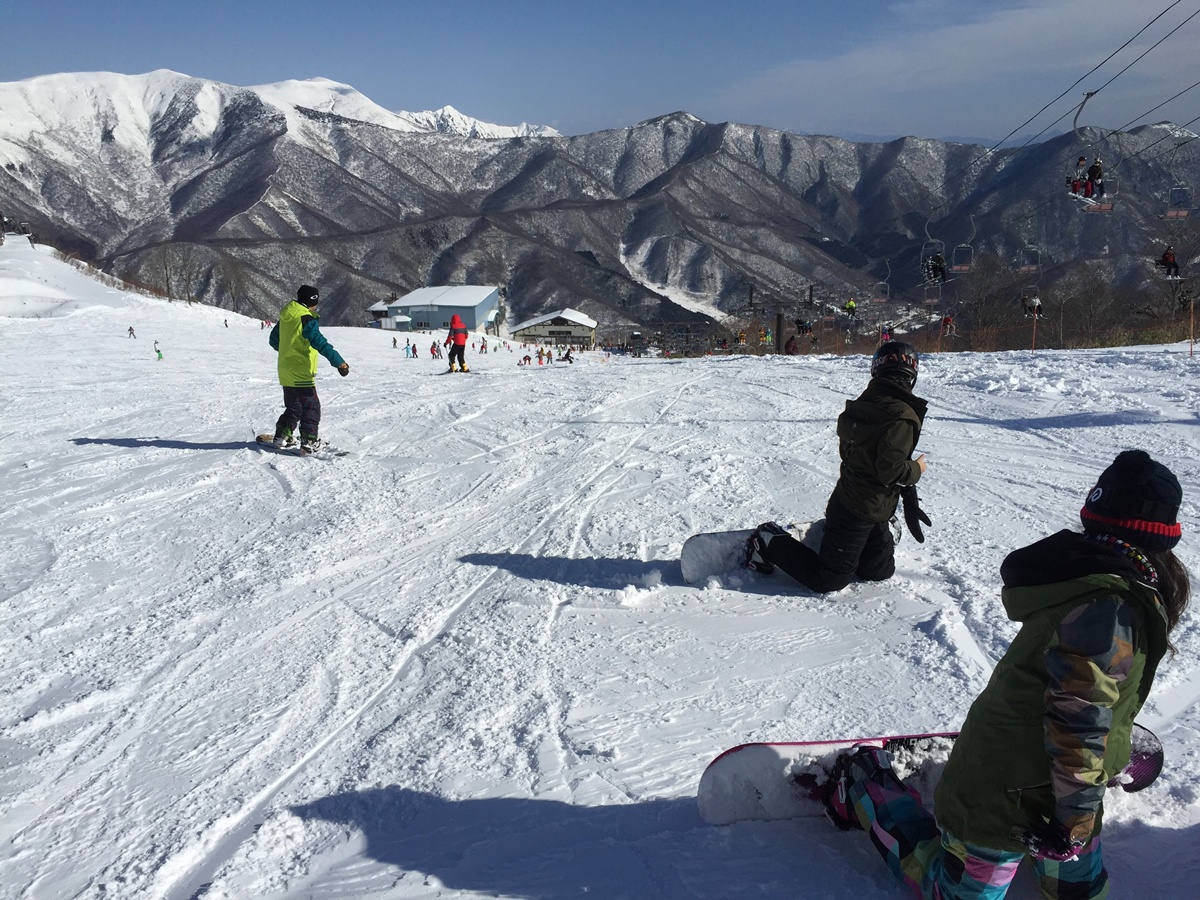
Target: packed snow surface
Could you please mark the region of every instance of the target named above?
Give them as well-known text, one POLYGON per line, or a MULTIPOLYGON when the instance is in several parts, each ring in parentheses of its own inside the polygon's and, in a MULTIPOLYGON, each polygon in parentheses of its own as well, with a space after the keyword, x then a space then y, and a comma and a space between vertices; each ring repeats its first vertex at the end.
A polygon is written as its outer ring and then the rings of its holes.
MULTIPOLYGON (((574 365, 517 367, 517 351, 469 352, 470 375, 448 375, 427 353, 407 360, 384 331, 328 327, 325 333, 352 366, 345 379, 321 361, 322 436, 351 454, 335 460, 293 458, 252 444, 281 411, 274 356, 261 323, 220 310, 122 294, 12 235, 0 249, 0 482, 0 894, 10 898, 329 898, 902 898, 863 834, 837 832, 820 818, 707 826, 693 799, 703 766, 726 747, 750 740, 808 740, 955 729, 1015 631, 999 604, 998 566, 1009 551, 1077 522, 1083 496, 1118 450, 1140 446, 1173 469, 1184 486, 1182 558, 1195 575, 1200 557, 1200 383, 1187 344, 1097 351, 926 355, 918 389, 931 405, 920 448, 931 463, 919 490, 933 522, 924 544, 901 540, 895 579, 816 597, 784 577, 737 572, 688 588, 676 562, 684 538, 698 531, 817 519, 838 472, 834 418, 867 381, 866 357, 634 359, 585 352, 574 365)), ((1109 794, 1104 846, 1117 897, 1194 898, 1200 872, 1200 639, 1195 610, 1186 616, 1141 720, 1164 739, 1168 769, 1141 795, 1109 794)), ((1027 878, 1010 896, 1036 896, 1027 878)))

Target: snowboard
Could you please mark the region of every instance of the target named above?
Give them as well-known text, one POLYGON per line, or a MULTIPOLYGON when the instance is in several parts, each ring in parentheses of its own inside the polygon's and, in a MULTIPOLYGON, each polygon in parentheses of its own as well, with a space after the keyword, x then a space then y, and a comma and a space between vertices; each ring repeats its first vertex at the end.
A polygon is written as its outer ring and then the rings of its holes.
MULTIPOLYGON (((683 580, 689 584, 697 584, 712 576, 726 574, 745 567, 747 542, 755 529, 701 533, 691 536, 684 543, 680 553, 680 563, 683 580)), ((786 526, 791 534, 814 549, 819 549, 820 538, 823 531, 823 519, 816 522, 786 526)))
MULTIPOLYGON (((890 751, 894 771, 908 786, 918 789, 927 807, 932 807, 933 793, 950 754, 957 731, 831 741, 754 743, 742 744, 720 753, 705 769, 696 794, 700 815, 708 824, 721 825, 747 820, 771 820, 824 815, 821 796, 838 754, 866 744, 890 751)), ((1145 789, 1158 778, 1164 763, 1162 744, 1150 730, 1134 724, 1131 761, 1108 785, 1131 793, 1145 789)))
POLYGON ((302 457, 311 457, 319 459, 329 459, 343 457, 349 454, 349 451, 339 449, 326 444, 314 454, 302 450, 299 443, 285 447, 276 447, 272 442, 275 436, 271 433, 256 434, 256 441, 259 446, 272 451, 302 457))

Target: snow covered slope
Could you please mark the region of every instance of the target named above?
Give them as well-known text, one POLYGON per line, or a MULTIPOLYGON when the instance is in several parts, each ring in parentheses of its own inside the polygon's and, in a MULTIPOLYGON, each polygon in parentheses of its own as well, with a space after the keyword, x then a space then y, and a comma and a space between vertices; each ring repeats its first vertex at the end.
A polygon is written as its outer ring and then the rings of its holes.
MULTIPOLYGON (((932 409, 921 447, 931 462, 921 495, 934 522, 923 545, 902 541, 894 580, 817 598, 784 579, 737 572, 697 589, 681 583, 676 554, 690 532, 819 516, 837 471, 834 417, 866 381, 865 358, 610 359, 588 352, 574 365, 517 367, 517 352, 471 353, 472 375, 441 376, 443 362, 404 359, 387 332, 326 328, 353 371, 342 379, 322 362, 323 436, 352 453, 332 462, 273 454, 250 443, 280 412, 274 358, 260 323, 219 310, 111 293, 17 237, 0 246, 0 312, 10 315, 36 291, 77 303, 67 316, 0 319, 7 363, 0 374, 0 895, 11 897, 618 898, 900 898, 863 835, 838 833, 821 820, 704 826, 693 796, 703 766, 723 748, 745 740, 835 737, 955 727, 1014 632, 999 605, 997 568, 1008 550, 1076 522, 1083 495, 1119 448, 1140 445, 1173 468, 1185 487, 1183 558, 1194 574, 1200 561, 1200 385, 1186 347, 928 357, 919 387, 932 409)), ((1191 898, 1200 869, 1200 628, 1188 614, 1143 718, 1165 741, 1168 771, 1149 792, 1111 797, 1104 842, 1117 897, 1191 898)))

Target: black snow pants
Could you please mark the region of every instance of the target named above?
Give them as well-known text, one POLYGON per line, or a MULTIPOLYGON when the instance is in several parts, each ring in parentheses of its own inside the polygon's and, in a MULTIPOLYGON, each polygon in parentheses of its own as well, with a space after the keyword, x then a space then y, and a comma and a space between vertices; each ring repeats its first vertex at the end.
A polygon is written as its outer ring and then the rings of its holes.
POLYGON ((285 387, 283 389, 285 410, 277 421, 275 433, 277 435, 293 433, 299 424, 301 437, 317 437, 321 415, 321 407, 315 386, 305 387, 285 387))
POLYGON ((449 366, 453 370, 456 360, 460 368, 467 369, 465 358, 465 345, 454 344, 451 348, 449 356, 449 366))
POLYGON ((895 574, 894 543, 889 523, 873 523, 855 516, 834 494, 827 504, 823 536, 819 553, 788 535, 780 535, 769 542, 766 554, 768 561, 814 592, 825 593, 840 590, 856 579, 867 581, 883 581, 895 574))

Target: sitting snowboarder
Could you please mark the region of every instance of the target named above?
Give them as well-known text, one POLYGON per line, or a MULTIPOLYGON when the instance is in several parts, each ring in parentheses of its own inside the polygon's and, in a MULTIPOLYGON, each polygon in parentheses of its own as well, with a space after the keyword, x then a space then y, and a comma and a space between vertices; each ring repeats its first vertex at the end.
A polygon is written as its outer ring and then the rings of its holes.
POLYGON ((894 340, 879 347, 872 360, 870 383, 858 398, 847 402, 837 424, 841 462, 840 476, 827 504, 823 537, 819 553, 800 542, 775 522, 760 525, 748 540, 747 565, 765 574, 778 567, 813 591, 824 593, 841 590, 853 580, 884 581, 894 574, 894 538, 889 524, 903 495, 904 515, 910 531, 919 542, 924 539, 920 523, 931 524, 919 506, 915 485, 927 468, 923 453, 912 460, 928 403, 912 394, 918 372, 918 355, 914 346, 894 340))

